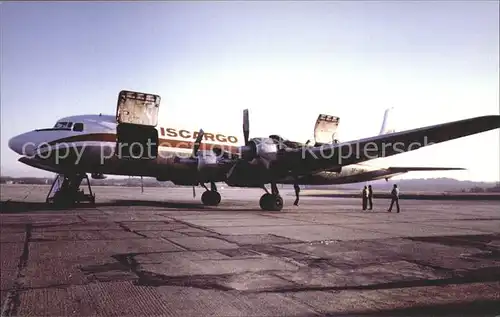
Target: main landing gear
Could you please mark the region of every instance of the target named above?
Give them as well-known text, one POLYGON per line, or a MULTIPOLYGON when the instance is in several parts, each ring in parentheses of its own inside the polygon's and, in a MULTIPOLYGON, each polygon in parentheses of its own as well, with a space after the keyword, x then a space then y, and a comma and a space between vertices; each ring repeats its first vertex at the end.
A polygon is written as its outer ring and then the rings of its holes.
POLYGON ((46 198, 46 203, 53 203, 54 205, 64 207, 69 206, 86 201, 95 204, 95 196, 92 192, 88 176, 84 172, 84 174, 65 175, 61 174, 57 175, 46 198), (86 179, 88 186, 89 194, 85 194, 80 188, 83 179, 86 179))
POLYGON ((221 201, 221 196, 219 192, 217 190, 216 184, 212 182, 211 183, 211 189, 208 189, 204 183, 202 183, 202 185, 206 190, 202 195, 201 199, 203 204, 209 206, 217 206, 221 201))
POLYGON ((261 197, 259 202, 261 209, 269 211, 278 211, 282 210, 283 206, 283 200, 275 183, 271 183, 271 193, 269 193, 269 192, 265 186, 261 187, 267 192, 262 196, 261 197))
MULTIPOLYGON (((281 211, 284 205, 283 199, 280 194, 276 184, 271 183, 271 193, 267 190, 265 186, 261 187, 267 192, 262 196, 261 196, 259 204, 260 204, 261 209, 268 211, 281 211)), ((298 184, 294 184, 296 198, 294 202, 294 206, 298 206, 299 198, 300 188, 298 184)))

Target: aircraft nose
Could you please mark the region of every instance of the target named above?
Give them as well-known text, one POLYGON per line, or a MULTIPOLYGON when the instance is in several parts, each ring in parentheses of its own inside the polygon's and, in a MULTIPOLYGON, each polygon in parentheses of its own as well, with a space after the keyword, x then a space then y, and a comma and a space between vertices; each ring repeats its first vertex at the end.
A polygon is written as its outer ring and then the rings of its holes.
POLYGON ((19 136, 14 136, 16 137, 11 138, 8 143, 9 148, 13 151, 19 154, 21 154, 22 150, 22 145, 21 145, 19 136))
POLYGON ((8 143, 8 145, 10 149, 18 154, 23 155, 31 155, 35 148, 35 144, 30 143, 26 141, 25 133, 11 138, 8 143))

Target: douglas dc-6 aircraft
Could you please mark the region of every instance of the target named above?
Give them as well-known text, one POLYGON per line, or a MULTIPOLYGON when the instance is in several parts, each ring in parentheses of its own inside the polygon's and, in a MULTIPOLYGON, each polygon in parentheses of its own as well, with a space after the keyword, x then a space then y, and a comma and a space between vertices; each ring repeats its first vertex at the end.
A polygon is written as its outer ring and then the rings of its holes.
POLYGON ((284 204, 276 184, 294 184, 297 205, 299 196, 299 185, 322 185, 358 182, 392 177, 409 171, 458 169, 443 167, 385 167, 366 165, 367 161, 418 149, 422 147, 495 129, 500 128, 500 115, 489 115, 399 132, 390 129, 387 122, 388 111, 386 111, 381 131, 377 136, 339 143, 335 136, 339 117, 320 115, 316 123, 314 144, 288 141, 277 135, 266 137, 250 138, 248 109, 243 111, 243 143, 234 135, 158 126, 158 114, 160 106, 160 96, 152 94, 124 90, 119 93, 116 115, 79 115, 59 119, 53 128, 39 129, 16 136, 9 140, 9 147, 22 156, 19 161, 30 166, 58 174, 47 196, 47 202, 62 203, 72 203, 87 200, 95 203, 87 173, 96 179, 105 178, 104 174, 153 177, 160 181, 170 181, 177 185, 196 186, 201 185, 206 189, 201 198, 204 205, 216 206, 222 200, 215 183, 222 182, 235 187, 261 187, 266 193, 260 198, 260 207, 264 210, 281 210, 284 204), (85 195, 80 188, 83 179, 87 179, 90 195, 85 195), (271 192, 266 188, 266 184, 271 184, 271 192), (205 184, 210 183, 210 190, 205 184))

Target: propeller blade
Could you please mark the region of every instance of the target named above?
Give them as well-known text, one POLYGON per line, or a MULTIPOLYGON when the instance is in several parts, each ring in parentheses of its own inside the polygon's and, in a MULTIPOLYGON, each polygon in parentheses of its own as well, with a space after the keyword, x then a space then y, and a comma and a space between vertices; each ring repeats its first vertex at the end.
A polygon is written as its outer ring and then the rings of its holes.
POLYGON ((197 156, 198 151, 201 145, 201 142, 204 135, 204 131, 201 129, 200 129, 197 137, 195 141, 193 146, 193 150, 192 154, 193 156, 197 156))
POLYGON ((244 139, 245 145, 248 145, 249 139, 249 114, 248 109, 245 109, 243 112, 243 129, 244 139))

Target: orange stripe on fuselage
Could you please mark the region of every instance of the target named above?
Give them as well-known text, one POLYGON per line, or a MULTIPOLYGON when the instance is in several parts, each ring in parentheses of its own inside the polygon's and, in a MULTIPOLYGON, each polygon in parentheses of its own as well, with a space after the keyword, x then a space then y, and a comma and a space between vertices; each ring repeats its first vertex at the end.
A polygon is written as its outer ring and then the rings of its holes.
MULTIPOLYGON (((87 142, 91 141, 98 142, 117 142, 116 134, 104 133, 97 133, 91 134, 77 135, 63 138, 49 142, 49 145, 54 145, 59 143, 78 142, 87 142)), ((163 138, 159 138, 159 146, 175 148, 184 149, 190 149, 194 146, 194 141, 188 141, 172 139, 163 138)), ((200 150, 210 150, 216 148, 218 148, 228 152, 234 153, 238 153, 240 147, 226 144, 206 143, 202 142, 200 146, 200 150)))

